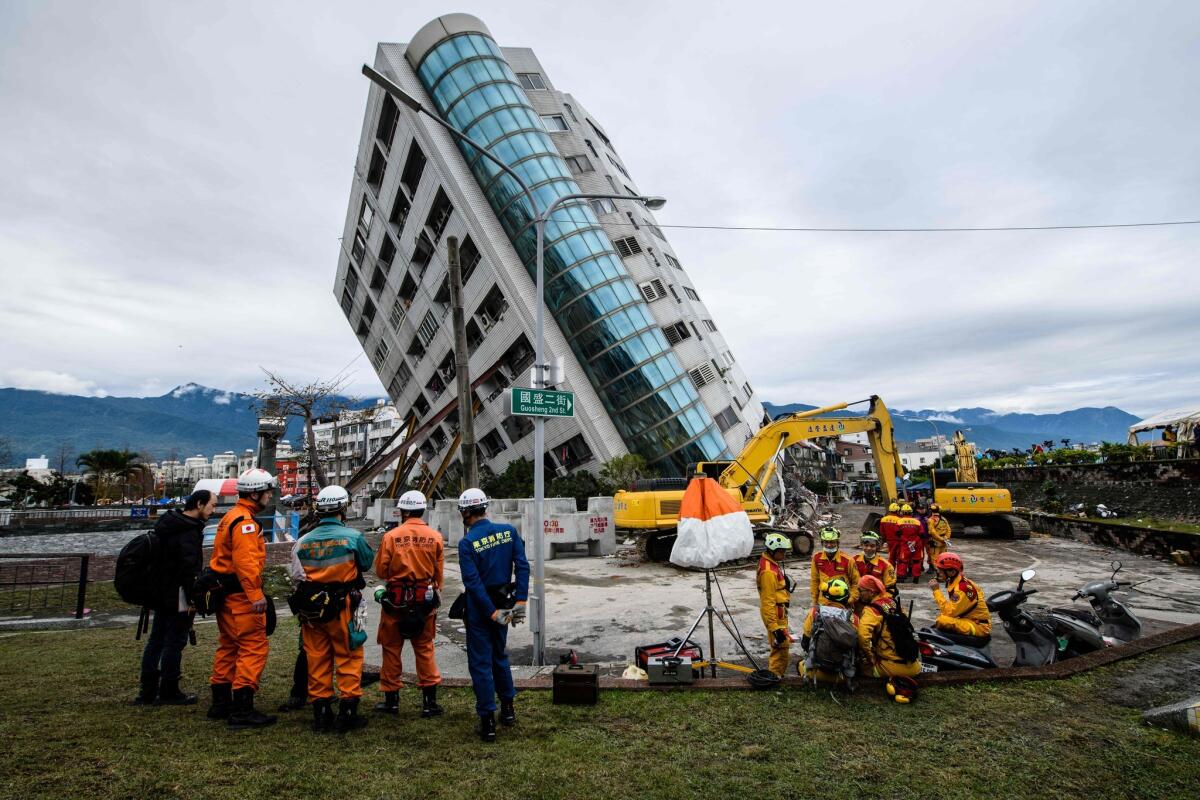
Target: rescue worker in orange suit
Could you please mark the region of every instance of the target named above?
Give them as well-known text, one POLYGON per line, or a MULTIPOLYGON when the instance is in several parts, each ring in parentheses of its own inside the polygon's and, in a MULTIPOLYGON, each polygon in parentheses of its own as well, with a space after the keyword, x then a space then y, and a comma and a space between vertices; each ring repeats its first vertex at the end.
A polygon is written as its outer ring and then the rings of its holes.
POLYGON ((850 589, 849 605, 853 605, 857 600, 857 585, 859 576, 854 559, 840 550, 840 531, 833 527, 825 527, 819 533, 821 550, 812 556, 810 572, 810 592, 813 606, 831 604, 822 593, 823 585, 838 577, 844 580, 850 589))
POLYGON ((981 588, 963 575, 963 561, 955 554, 947 552, 938 556, 935 562, 937 577, 928 582, 939 610, 934 626, 938 629, 950 633, 979 639, 981 645, 990 639, 991 615, 981 588))
MULTIPOLYGON (((880 535, 872 531, 867 531, 861 535, 861 545, 862 553, 854 556, 855 567, 858 575, 860 587, 862 578, 868 576, 874 576, 889 594, 894 597, 898 594, 896 575, 893 565, 885 558, 879 555, 880 535)), ((859 596, 854 607, 855 613, 861 613, 862 606, 869 601, 859 596)))
POLYGON ((941 514, 940 507, 937 503, 930 505, 930 514, 926 522, 928 536, 926 545, 928 562, 930 571, 935 571, 936 557, 947 551, 949 541, 952 535, 952 530, 949 522, 941 514))
POLYGON ((893 502, 888 505, 888 513, 881 518, 878 525, 879 531, 886 549, 888 561, 894 566, 897 562, 899 551, 899 536, 900 504, 893 502))
POLYGON ((792 548, 791 541, 784 535, 773 532, 766 535, 765 542, 766 550, 760 558, 756 579, 760 602, 760 611, 770 642, 768 669, 781 678, 785 673, 790 657, 791 640, 789 626, 788 611, 793 583, 784 570, 783 560, 792 548))
POLYGON ((349 495, 342 486, 330 485, 321 489, 316 498, 316 510, 321 522, 293 546, 290 572, 297 586, 293 599, 302 630, 304 650, 307 656, 308 690, 314 713, 313 731, 320 732, 353 730, 366 726, 367 719, 359 715, 365 635, 354 619, 364 585, 363 574, 370 567, 374 554, 361 533, 344 525, 345 512, 349 504, 349 495), (336 720, 332 708, 335 684, 340 699, 336 720))
POLYGON ((219 634, 210 683, 212 702, 206 716, 215 719, 227 719, 230 729, 254 728, 274 724, 276 717, 259 713, 254 706, 254 698, 268 656, 269 646, 266 630, 268 602, 262 590, 262 572, 267 558, 262 528, 254 517, 269 505, 276 479, 264 470, 254 467, 237 478, 238 502, 220 521, 214 540, 210 566, 228 590, 216 614, 219 634))
POLYGON ((397 502, 402 524, 384 534, 374 561, 375 574, 388 585, 378 593, 384 606, 376 638, 382 649, 381 689, 385 700, 374 707, 376 712, 399 714, 399 691, 402 687, 402 649, 406 640, 411 643, 418 681, 423 697, 421 717, 429 718, 443 714, 443 709, 437 702, 437 688, 441 680, 435 657, 434 641, 437 631, 437 605, 443 585, 444 559, 444 540, 442 534, 425 523, 423 517, 427 507, 425 495, 415 490, 404 493, 397 502))
POLYGON ((865 575, 859 581, 859 595, 862 606, 857 625, 860 652, 863 664, 862 675, 880 678, 904 677, 913 678, 921 672, 921 664, 919 657, 912 661, 906 661, 899 656, 894 639, 884 620, 884 615, 896 613, 898 609, 896 597, 886 591, 883 582, 873 575, 865 575))
POLYGON ((899 523, 900 542, 899 553, 899 562, 895 565, 899 581, 911 576, 912 583, 918 583, 920 577, 924 570, 924 550, 923 529, 921 521, 913 515, 911 506, 906 504, 901 507, 901 517, 899 523))

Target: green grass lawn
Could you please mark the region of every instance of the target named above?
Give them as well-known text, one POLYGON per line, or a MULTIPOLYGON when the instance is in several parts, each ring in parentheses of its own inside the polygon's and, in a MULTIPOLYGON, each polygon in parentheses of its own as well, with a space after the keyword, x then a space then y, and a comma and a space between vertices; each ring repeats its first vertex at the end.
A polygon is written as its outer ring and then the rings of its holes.
MULTIPOLYGON (((469 690, 444 691, 445 718, 419 720, 416 689, 403 692, 401 718, 372 719, 370 727, 344 737, 311 734, 309 713, 286 715, 270 729, 232 734, 204 717, 204 708, 131 708, 140 645, 126 629, 0 635, 0 737, 4 741, 0 796, 16 798, 114 797, 157 798, 572 798, 876 798, 1180 798, 1193 796, 1200 781, 1200 741, 1143 726, 1137 710, 1115 705, 1131 675, 1169 656, 1152 655, 1067 681, 929 689, 910 707, 889 703, 875 687, 833 700, 828 692, 605 692, 596 708, 553 707, 548 692, 527 692, 518 699, 519 725, 494 745, 481 745, 473 735, 473 697, 469 690)), ((286 626, 275 637, 260 706, 273 708, 286 693, 297 642, 286 626)), ((216 632, 209 624, 199 629, 200 647, 185 650, 185 683, 203 690, 216 632)), ((1190 658, 1200 657, 1200 644, 1176 647, 1190 658)), ((375 703, 378 687, 369 687, 365 703, 375 703)))
POLYGON ((1150 528, 1167 531, 1185 533, 1200 534, 1200 525, 1145 516, 1127 517, 1106 519, 1096 518, 1087 518, 1091 521, 1103 523, 1110 523, 1150 528))

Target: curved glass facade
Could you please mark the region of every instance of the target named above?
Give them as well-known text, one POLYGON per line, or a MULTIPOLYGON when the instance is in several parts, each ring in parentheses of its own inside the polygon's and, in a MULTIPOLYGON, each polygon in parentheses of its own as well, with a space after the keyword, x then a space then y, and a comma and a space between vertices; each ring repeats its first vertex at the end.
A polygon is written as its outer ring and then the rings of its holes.
MULTIPOLYGON (((643 456, 664 474, 682 474, 689 462, 729 457, 724 440, 700 400, 692 380, 679 363, 589 205, 583 200, 562 206, 545 226, 545 301, 629 449, 643 456)), ((416 66, 418 76, 442 116, 518 173, 544 208, 557 199, 580 191, 496 43, 483 33, 459 33, 433 46, 416 66)), ((536 272, 536 235, 533 210, 517 183, 469 145, 458 142, 463 155, 531 276, 536 272)))

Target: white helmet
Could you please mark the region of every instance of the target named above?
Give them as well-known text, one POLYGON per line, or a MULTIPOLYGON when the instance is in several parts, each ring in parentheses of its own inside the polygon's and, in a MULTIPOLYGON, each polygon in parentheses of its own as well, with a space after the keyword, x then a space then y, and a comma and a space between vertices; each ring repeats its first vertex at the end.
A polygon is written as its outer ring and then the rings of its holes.
POLYGON ((484 492, 478 488, 469 488, 462 493, 458 500, 458 507, 460 511, 478 507, 486 508, 489 502, 489 500, 484 492))
POLYGON ((347 491, 339 485, 330 485, 321 489, 316 498, 316 507, 319 512, 334 512, 343 510, 349 506, 349 496, 347 491))
POLYGON ((412 511, 425 510, 427 507, 427 502, 425 497, 420 491, 414 490, 410 490, 401 495, 397 502, 396 507, 401 510, 412 511))
POLYGON ((265 470, 260 468, 251 468, 237 478, 236 487, 238 492, 257 492, 275 488, 276 484, 275 478, 265 470))

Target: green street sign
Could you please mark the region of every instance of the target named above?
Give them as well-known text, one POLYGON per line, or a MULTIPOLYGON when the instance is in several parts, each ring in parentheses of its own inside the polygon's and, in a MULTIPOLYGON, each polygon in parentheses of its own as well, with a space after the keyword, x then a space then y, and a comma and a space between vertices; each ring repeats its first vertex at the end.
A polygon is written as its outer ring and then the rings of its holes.
POLYGON ((511 387, 511 414, 516 415, 551 417, 573 417, 574 400, 572 392, 511 387))

